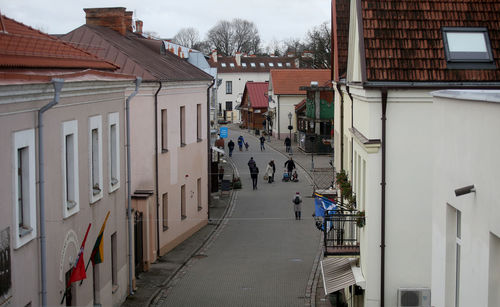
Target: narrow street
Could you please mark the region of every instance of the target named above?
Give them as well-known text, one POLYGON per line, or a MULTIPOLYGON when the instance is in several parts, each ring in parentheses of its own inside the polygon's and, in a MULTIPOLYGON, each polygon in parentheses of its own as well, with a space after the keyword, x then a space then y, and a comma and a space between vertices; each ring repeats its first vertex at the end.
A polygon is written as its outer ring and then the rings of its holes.
MULTIPOLYGON (((313 199, 309 197, 311 193, 311 183, 302 169, 298 170, 300 182, 282 182, 281 179, 286 159, 283 155, 268 146, 262 153, 258 141, 255 137, 245 136, 245 140, 250 144, 249 150, 240 152, 237 146, 231 159, 242 181, 242 190, 234 190, 232 207, 213 242, 192 262, 161 293, 153 303, 157 306, 304 306, 306 291, 317 252, 321 233, 315 227, 311 215, 313 211, 313 199), (260 171, 257 191, 253 190, 247 162, 253 156, 260 171), (295 220, 291 199, 298 190, 303 197, 302 220, 295 220), (275 183, 269 184, 262 179, 267 164, 272 158, 276 164, 275 183)), ((231 130, 226 143, 231 139, 236 142, 238 136, 237 132, 231 130)))

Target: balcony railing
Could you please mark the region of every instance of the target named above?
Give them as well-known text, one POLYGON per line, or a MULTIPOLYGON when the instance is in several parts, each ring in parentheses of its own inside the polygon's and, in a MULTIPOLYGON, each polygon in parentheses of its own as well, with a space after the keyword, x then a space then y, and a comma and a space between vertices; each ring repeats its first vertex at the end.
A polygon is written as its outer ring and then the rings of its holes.
POLYGON ((323 221, 324 237, 324 252, 325 256, 357 256, 360 254, 359 233, 359 229, 358 225, 363 217, 357 214, 357 211, 353 210, 338 210, 330 214, 326 214, 323 221))

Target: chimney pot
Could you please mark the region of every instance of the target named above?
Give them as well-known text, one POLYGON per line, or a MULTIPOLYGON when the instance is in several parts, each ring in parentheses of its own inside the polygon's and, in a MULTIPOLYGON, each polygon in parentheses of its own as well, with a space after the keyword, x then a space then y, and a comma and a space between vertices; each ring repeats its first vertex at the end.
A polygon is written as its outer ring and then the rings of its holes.
POLYGON ((143 33, 143 21, 139 20, 136 20, 136 33, 140 35, 144 34, 143 33))
POLYGON ((124 19, 126 30, 133 32, 133 11, 126 11, 124 15, 124 19))
POLYGON ((86 14, 86 25, 92 25, 106 27, 113 30, 118 32, 124 36, 126 32, 125 11, 125 7, 114 7, 112 8, 85 8, 84 10, 86 14))

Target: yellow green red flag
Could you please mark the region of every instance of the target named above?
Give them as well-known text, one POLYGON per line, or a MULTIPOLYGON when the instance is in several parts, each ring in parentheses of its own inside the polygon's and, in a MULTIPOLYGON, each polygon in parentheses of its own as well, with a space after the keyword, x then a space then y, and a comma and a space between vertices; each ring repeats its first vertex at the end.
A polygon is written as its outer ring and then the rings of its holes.
POLYGON ((103 235, 107 220, 110 214, 109 210, 101 228, 98 236, 94 245, 91 256, 91 260, 93 265, 104 262, 103 261, 103 235))

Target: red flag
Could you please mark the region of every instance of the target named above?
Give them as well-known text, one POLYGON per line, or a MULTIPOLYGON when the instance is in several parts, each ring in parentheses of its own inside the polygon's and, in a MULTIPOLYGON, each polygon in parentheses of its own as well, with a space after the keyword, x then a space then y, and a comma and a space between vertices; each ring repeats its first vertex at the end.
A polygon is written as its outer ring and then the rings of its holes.
POLYGON ((72 283, 86 278, 85 266, 84 264, 83 253, 87 236, 91 226, 90 222, 87 230, 79 252, 72 272, 69 280, 68 287, 72 283))

